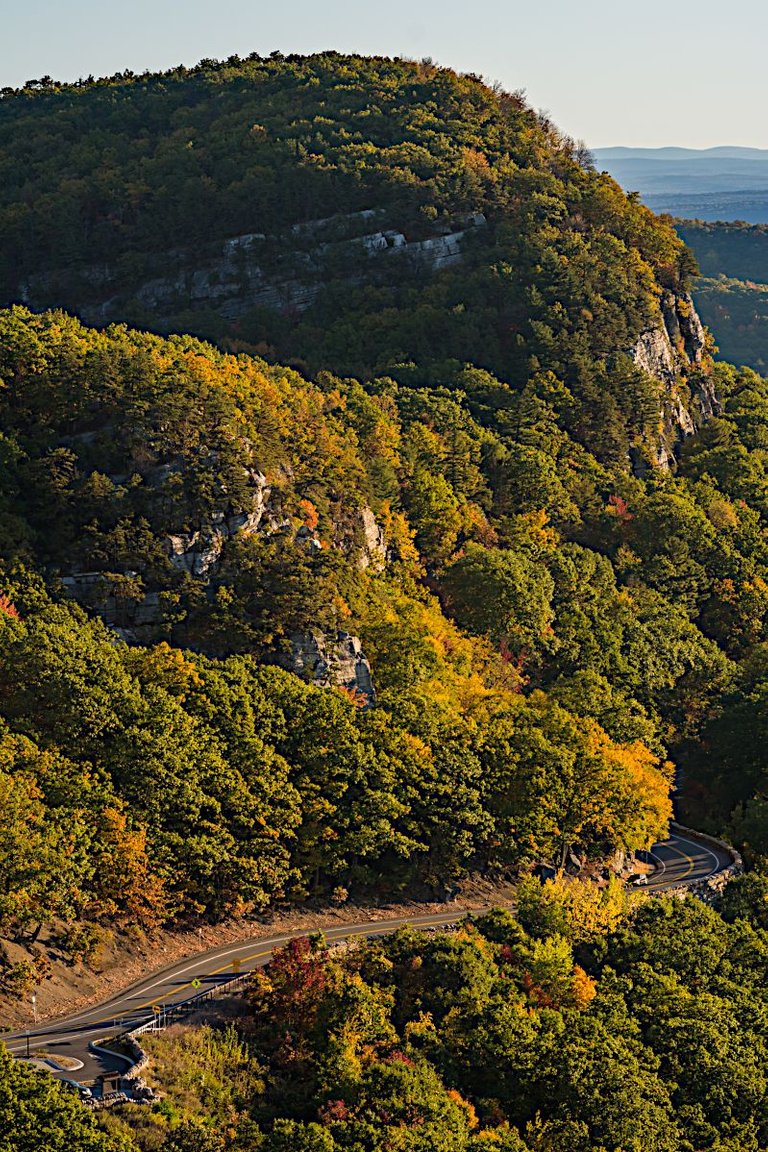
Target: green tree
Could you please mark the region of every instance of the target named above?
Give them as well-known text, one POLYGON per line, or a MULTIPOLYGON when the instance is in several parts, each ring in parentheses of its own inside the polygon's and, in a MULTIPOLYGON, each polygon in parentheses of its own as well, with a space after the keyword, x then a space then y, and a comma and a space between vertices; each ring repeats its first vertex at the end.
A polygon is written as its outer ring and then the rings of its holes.
POLYGON ((94 1116, 84 1108, 74 1093, 67 1091, 61 1083, 47 1073, 41 1073, 12 1058, 3 1047, 0 1051, 0 1151, 9 1152, 63 1152, 67 1149, 75 1149, 79 1152, 129 1152, 136 1147, 130 1139, 107 1134, 99 1130, 94 1116))

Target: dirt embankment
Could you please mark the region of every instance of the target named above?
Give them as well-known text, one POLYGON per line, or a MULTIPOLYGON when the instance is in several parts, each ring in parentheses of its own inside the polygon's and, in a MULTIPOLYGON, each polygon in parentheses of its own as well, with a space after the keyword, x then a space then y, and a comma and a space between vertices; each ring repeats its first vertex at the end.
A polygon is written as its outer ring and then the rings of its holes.
MULTIPOLYGON (((311 932, 358 922, 367 918, 373 920, 425 915, 454 909, 458 912, 511 902, 515 888, 511 883, 495 884, 477 878, 465 883, 452 904, 411 902, 374 905, 350 903, 341 906, 278 910, 256 917, 232 920, 217 925, 160 931, 150 938, 137 929, 116 930, 104 943, 99 956, 89 964, 68 960, 57 942, 55 925, 42 933, 34 945, 25 945, 0 938, 0 946, 8 964, 14 965, 44 956, 43 964, 50 967, 50 973, 36 988, 37 1020, 48 1020, 101 1002, 138 980, 183 958, 238 940, 297 931, 311 932)), ((12 1030, 32 1024, 33 1013, 31 994, 22 998, 0 995, 0 1030, 12 1030)))

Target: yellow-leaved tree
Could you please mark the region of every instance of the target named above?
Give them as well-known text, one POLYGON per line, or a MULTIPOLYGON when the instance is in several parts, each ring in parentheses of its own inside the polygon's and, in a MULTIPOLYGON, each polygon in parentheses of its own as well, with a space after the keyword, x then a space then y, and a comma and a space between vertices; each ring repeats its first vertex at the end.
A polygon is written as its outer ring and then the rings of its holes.
POLYGON ((631 910, 642 898, 638 893, 628 891, 616 877, 610 878, 605 886, 578 879, 559 872, 555 878, 542 884, 532 876, 521 879, 517 892, 517 910, 520 921, 534 936, 545 937, 556 933, 577 944, 593 941, 614 931, 631 910))

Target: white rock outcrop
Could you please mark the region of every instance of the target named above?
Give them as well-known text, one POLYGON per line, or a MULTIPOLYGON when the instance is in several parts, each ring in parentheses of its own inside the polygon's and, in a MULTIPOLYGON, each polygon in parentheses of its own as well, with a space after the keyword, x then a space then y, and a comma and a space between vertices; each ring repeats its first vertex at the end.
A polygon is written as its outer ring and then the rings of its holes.
POLYGON ((653 449, 653 460, 656 467, 665 470, 673 469, 680 442, 696 433, 705 421, 717 413, 718 405, 713 380, 695 371, 701 367, 706 350, 706 333, 690 295, 665 292, 661 302, 662 324, 642 332, 629 352, 634 363, 663 386, 659 400, 659 437, 653 449), (685 399, 681 393, 681 377, 694 373, 694 381, 685 390, 685 399))
POLYGON ((364 546, 360 553, 358 564, 359 568, 364 570, 369 568, 374 572, 378 573, 384 570, 388 556, 388 547, 383 529, 378 523, 371 509, 366 505, 361 511, 360 516, 364 540, 364 546))
POLYGON ((210 521, 191 532, 168 535, 165 539, 166 552, 173 567, 201 579, 206 579, 218 562, 226 541, 239 534, 251 535, 259 529, 265 514, 271 490, 264 475, 259 472, 252 472, 251 479, 253 484, 252 505, 249 510, 227 513, 220 511, 213 514, 210 521))
POLYGON ((667 333, 663 328, 647 330, 641 334, 636 343, 630 351, 630 355, 637 366, 663 383, 668 384, 674 383, 676 375, 674 352, 667 333))
POLYGON ((343 631, 328 634, 320 630, 310 630, 305 632, 295 632, 290 637, 290 651, 280 659, 281 665, 318 687, 343 687, 356 696, 364 707, 371 707, 375 702, 376 696, 370 665, 363 652, 360 638, 343 631))

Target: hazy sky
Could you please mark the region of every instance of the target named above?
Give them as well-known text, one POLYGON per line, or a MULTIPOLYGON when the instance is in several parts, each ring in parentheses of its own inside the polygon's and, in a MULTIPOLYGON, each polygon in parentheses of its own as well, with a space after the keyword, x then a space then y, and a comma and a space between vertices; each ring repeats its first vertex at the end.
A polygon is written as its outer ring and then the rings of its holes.
POLYGON ((384 3, 343 0, 83 0, 0 0, 0 86, 14 86, 46 74, 60 79, 166 67, 235 53, 306 52, 322 49, 423 57, 498 81, 510 89, 525 88, 534 107, 545 108, 564 130, 594 147, 621 144, 637 146, 682 145, 692 147, 732 144, 768 147, 766 46, 768 3, 764 0, 635 0, 478 0, 475 4, 448 0, 388 0, 384 3))

